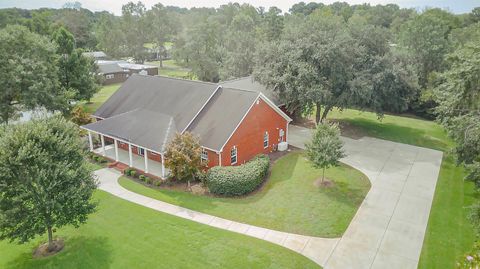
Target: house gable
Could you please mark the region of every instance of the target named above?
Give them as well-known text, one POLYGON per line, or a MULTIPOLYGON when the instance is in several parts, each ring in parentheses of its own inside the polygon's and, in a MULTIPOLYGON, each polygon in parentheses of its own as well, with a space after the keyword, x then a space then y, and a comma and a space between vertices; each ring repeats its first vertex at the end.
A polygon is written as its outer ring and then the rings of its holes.
POLYGON ((226 142, 220 153, 221 165, 231 165, 230 155, 231 149, 235 146, 237 153, 237 160, 236 165, 242 164, 249 160, 255 156, 262 153, 267 154, 273 151, 280 141, 280 130, 283 130, 283 141, 287 140, 287 130, 290 120, 286 118, 275 109, 263 98, 259 96, 231 136, 226 142), (264 147, 264 134, 268 132, 268 146, 264 147))

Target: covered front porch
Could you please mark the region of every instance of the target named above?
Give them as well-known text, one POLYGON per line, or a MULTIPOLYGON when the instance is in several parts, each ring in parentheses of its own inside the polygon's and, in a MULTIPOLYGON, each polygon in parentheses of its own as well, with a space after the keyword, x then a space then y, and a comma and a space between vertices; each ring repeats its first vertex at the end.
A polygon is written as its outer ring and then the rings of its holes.
POLYGON ((90 131, 88 132, 90 151, 100 155, 124 164, 148 174, 165 179, 167 174, 167 172, 163 164, 163 155, 152 151, 146 148, 123 141, 116 138, 107 136, 90 131), (94 134, 100 137, 101 144, 98 148, 94 146, 93 139, 94 134))

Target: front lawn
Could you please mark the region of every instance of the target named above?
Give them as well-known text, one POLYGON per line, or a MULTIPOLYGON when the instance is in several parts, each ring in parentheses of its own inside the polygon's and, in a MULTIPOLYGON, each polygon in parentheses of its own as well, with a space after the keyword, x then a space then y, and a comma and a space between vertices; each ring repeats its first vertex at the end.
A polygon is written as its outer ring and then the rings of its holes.
POLYGON ((356 127, 360 132, 373 137, 445 151, 433 202, 418 268, 454 268, 457 261, 464 253, 470 250, 476 237, 472 226, 467 218, 468 208, 475 200, 474 184, 463 180, 464 172, 462 167, 457 167, 453 156, 450 152, 454 143, 448 138, 443 128, 435 122, 407 117, 388 115, 380 122, 374 113, 360 111, 348 109, 341 112, 336 110, 330 114, 328 118, 350 123, 351 127, 356 127))
POLYGON ((271 175, 267 182, 260 190, 253 194, 242 198, 221 198, 196 195, 186 192, 161 189, 159 190, 150 188, 124 177, 120 178, 120 184, 127 189, 166 202, 228 219, 276 230, 299 234, 323 237, 338 237, 343 234, 371 186, 367 177, 360 172, 346 165, 328 169, 325 176, 336 182, 332 187, 322 188, 314 186, 314 181, 321 177, 321 171, 313 168, 301 152, 293 152, 277 160, 273 167, 271 175))
POLYGON ((65 239, 66 243, 65 249, 60 253, 52 257, 38 259, 32 259, 32 251, 45 237, 39 238, 25 245, 17 245, 0 240, 0 268, 8 269, 75 268, 320 268, 304 256, 279 246, 262 240, 218 229, 166 214, 125 201, 102 191, 96 191, 94 198, 99 201, 98 211, 92 215, 86 224, 77 229, 68 227, 60 230, 56 234, 65 239))

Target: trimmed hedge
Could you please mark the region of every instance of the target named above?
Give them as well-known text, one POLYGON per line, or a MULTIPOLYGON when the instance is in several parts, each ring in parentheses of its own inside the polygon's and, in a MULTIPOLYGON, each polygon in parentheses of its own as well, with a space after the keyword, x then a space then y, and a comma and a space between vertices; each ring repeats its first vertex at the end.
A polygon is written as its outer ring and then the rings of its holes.
POLYGON ((205 178, 205 182, 211 193, 217 194, 218 195, 233 196, 243 195, 254 191, 263 181, 268 172, 269 166, 269 157, 265 155, 259 155, 250 161, 240 166, 214 167, 209 170, 205 178))

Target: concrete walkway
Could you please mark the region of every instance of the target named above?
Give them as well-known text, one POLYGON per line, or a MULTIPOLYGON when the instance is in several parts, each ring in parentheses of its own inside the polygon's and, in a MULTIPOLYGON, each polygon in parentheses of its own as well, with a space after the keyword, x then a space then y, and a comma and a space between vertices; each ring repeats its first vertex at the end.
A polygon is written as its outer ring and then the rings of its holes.
POLYGON ((335 239, 319 238, 288 233, 262 228, 217 217, 170 204, 132 192, 124 188, 118 183, 118 179, 122 174, 116 170, 107 168, 94 171, 99 180, 99 189, 106 191, 118 197, 137 204, 159 211, 208 225, 261 239, 283 246, 304 255, 319 264, 324 265, 331 254, 339 239, 335 239))
MULTIPOLYGON (((367 137, 357 140, 342 138, 347 156, 341 161, 363 172, 369 177, 372 185, 370 190, 349 226, 325 264, 324 268, 400 268, 404 269, 417 268, 440 167, 443 153, 439 151, 367 137)), ((289 126, 289 143, 302 149, 311 136, 311 130, 295 126, 289 126)))
MULTIPOLYGON (((325 268, 400 268, 405 269, 417 267, 442 158, 442 152, 368 137, 357 140, 343 138, 347 155, 342 161, 363 172, 369 177, 372 187, 342 238, 330 239, 298 235, 271 230, 228 220, 176 206, 128 191, 118 184, 118 178, 122 175, 115 170, 106 168, 95 172, 99 179, 99 188, 123 199, 163 212, 208 225, 259 238, 288 248, 304 255, 325 268)), ((302 148, 311 136, 311 130, 295 126, 289 126, 289 144, 302 148)))

